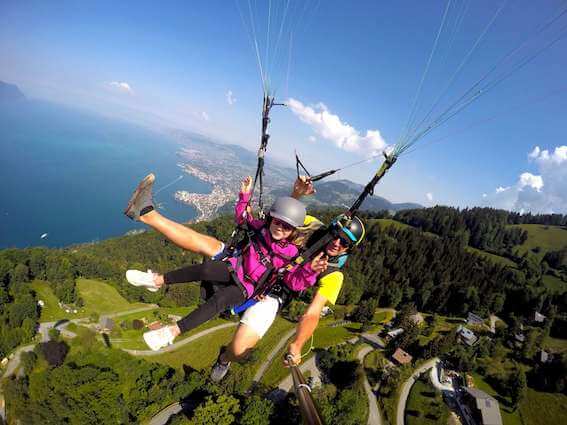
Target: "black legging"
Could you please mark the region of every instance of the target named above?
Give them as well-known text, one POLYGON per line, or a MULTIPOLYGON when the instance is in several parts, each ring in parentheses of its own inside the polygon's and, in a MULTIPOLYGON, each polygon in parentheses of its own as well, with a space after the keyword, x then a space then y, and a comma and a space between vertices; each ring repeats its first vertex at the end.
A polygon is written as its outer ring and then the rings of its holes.
POLYGON ((201 290, 201 295, 206 301, 195 310, 177 322, 177 324, 182 333, 186 332, 206 322, 229 307, 240 304, 247 299, 247 295, 245 291, 233 278, 226 262, 220 261, 207 261, 202 264, 194 265, 175 270, 164 274, 164 280, 165 284, 171 284, 198 281, 207 281, 207 285, 202 285, 201 290))

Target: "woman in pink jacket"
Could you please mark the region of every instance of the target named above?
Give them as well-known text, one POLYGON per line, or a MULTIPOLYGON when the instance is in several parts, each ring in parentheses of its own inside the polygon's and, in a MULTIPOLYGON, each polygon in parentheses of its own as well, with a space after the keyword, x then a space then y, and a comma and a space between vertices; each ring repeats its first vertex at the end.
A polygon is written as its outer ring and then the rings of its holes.
MULTIPOLYGON (((271 207, 266 221, 254 219, 246 210, 251 196, 252 178, 247 176, 242 182, 238 201, 235 208, 236 224, 247 224, 248 228, 254 231, 253 242, 248 244, 237 257, 230 257, 224 261, 213 260, 162 274, 132 270, 127 270, 126 277, 132 285, 145 287, 151 291, 156 291, 164 285, 197 281, 208 281, 208 286, 203 288, 206 295, 206 302, 173 325, 144 333, 144 339, 150 348, 155 351, 172 343, 175 337, 190 330, 214 317, 228 308, 240 304, 252 296, 258 283, 269 268, 277 270, 287 265, 298 253, 297 247, 291 242, 295 236, 295 228, 303 225, 305 214, 305 206, 297 200, 289 197, 278 198, 271 207)), ((294 291, 300 291, 314 285, 318 274, 325 268, 325 260, 321 258, 322 254, 304 266, 296 266, 283 274, 283 283, 294 291)))

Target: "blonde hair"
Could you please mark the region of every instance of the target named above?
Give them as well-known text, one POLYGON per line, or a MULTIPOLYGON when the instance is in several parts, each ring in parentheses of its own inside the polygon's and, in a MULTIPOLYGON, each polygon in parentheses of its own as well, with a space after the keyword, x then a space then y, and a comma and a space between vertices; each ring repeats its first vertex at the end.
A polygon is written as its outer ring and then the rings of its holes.
POLYGON ((316 219, 314 219, 305 225, 295 229, 296 234, 293 239, 290 239, 295 246, 302 247, 306 243, 313 233, 325 225, 322 222, 316 219))

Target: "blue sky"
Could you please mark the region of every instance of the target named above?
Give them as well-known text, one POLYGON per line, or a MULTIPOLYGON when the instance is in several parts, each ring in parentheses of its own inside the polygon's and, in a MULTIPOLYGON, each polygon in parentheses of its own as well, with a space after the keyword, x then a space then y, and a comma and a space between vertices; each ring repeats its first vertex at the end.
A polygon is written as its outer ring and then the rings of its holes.
MULTIPOLYGON (((275 47, 282 10, 287 2, 250 0, 261 53, 270 34, 269 50, 277 59, 272 73, 279 100, 294 99, 293 108, 273 109, 269 156, 291 163, 293 148, 297 148, 314 173, 370 156, 371 148, 394 144, 406 123, 422 75, 446 7, 448 17, 419 99, 416 117, 423 117, 501 4, 502 10, 440 103, 456 98, 513 47, 564 7, 562 1, 466 1, 311 1, 303 15, 304 2, 291 1, 288 15, 294 25, 291 53, 286 30, 277 55, 275 47), (267 31, 268 8, 271 3, 271 32, 267 31)), ((178 127, 198 131, 219 140, 257 148, 262 88, 255 53, 238 7, 248 19, 248 1, 149 2, 28 2, 4 1, 0 3, 0 80, 17 84, 30 97, 55 101, 154 126, 178 127)), ((567 66, 567 39, 562 40, 416 145, 416 151, 402 158, 376 191, 391 200, 454 205, 490 205, 511 209, 567 213, 567 121, 564 117, 567 104, 567 83, 564 71, 567 66), (463 129, 488 118, 486 122, 463 129)), ((555 37, 567 23, 567 15, 518 53, 528 54, 555 37)), ((376 162, 348 169, 338 175, 362 183, 372 176, 376 162)))

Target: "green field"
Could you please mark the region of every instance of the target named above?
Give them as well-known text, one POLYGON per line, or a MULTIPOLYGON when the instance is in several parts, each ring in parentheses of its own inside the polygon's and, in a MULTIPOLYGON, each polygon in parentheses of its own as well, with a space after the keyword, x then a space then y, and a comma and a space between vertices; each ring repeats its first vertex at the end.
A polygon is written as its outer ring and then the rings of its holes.
POLYGON ((546 349, 550 349, 551 351, 558 352, 567 352, 567 340, 565 339, 561 339, 557 338, 547 337, 544 341, 543 345, 545 350, 546 349))
MULTIPOLYGON (((329 324, 337 321, 332 319, 326 319, 321 322, 314 334, 313 339, 313 349, 326 348, 346 341, 351 338, 358 336, 358 331, 361 325, 358 323, 353 323, 338 327, 330 327, 329 324)), ((266 371, 262 379, 263 383, 269 386, 275 386, 286 377, 289 371, 281 366, 281 362, 274 361, 266 371)), ((276 358, 282 359, 286 348, 285 346, 278 354, 276 358)), ((307 361, 315 352, 313 350, 301 360, 307 361)), ((305 344, 303 352, 307 353, 311 343, 309 341, 305 344)))
POLYGON ((395 227, 399 229, 403 229, 412 228, 412 227, 404 223, 391 219, 377 219, 376 221, 380 226, 381 227, 391 227, 391 226, 395 227))
POLYGON ((137 303, 130 303, 120 295, 116 289, 110 285, 101 281, 86 279, 77 279, 76 283, 79 295, 84 300, 84 307, 80 308, 77 313, 66 313, 58 304, 58 300, 54 294, 49 284, 44 281, 33 281, 32 286, 37 293, 38 299, 41 299, 45 304, 41 311, 40 322, 64 319, 72 319, 76 318, 87 317, 92 313, 104 314, 115 313, 149 306, 149 304, 137 303))
POLYGON ((38 300, 42 300, 45 306, 41 308, 40 322, 54 321, 55 320, 68 318, 83 317, 84 314, 78 315, 80 314, 67 313, 61 308, 58 305, 58 300, 51 289, 48 282, 36 280, 32 282, 32 288, 36 291, 38 300))
POLYGON ((549 226, 534 224, 524 224, 522 225, 515 225, 509 226, 520 228, 528 232, 528 238, 524 243, 516 248, 517 254, 521 255, 528 251, 537 247, 541 248, 541 252, 537 255, 542 259, 547 251, 555 251, 567 246, 567 231, 565 228, 558 226, 549 226))
POLYGON ((80 278, 76 280, 78 292, 80 296, 83 300, 85 305, 83 309, 87 314, 94 312, 101 314, 106 314, 120 312, 148 306, 148 304, 140 303, 131 303, 122 297, 115 288, 110 285, 100 281, 80 278))
POLYGON ((374 350, 367 354, 364 359, 364 369, 376 370, 381 369, 386 359, 385 360, 384 352, 380 350, 374 350))
POLYGON ((504 425, 523 425, 520 415, 518 410, 514 411, 510 408, 511 403, 509 398, 501 395, 491 386, 484 379, 481 375, 475 373, 471 373, 474 379, 475 386, 479 389, 485 392, 496 399, 499 403, 502 420, 504 425))
POLYGON ((229 342, 235 330, 234 326, 211 333, 174 351, 156 356, 150 356, 144 357, 147 361, 165 364, 176 368, 180 368, 186 365, 198 370, 210 368, 218 355, 221 346, 229 342))
POLYGON ((567 395, 556 393, 547 393, 539 392, 529 388, 526 399, 521 403, 520 410, 521 417, 524 425, 530 425, 567 424, 567 395))
MULTIPOLYGON (((234 326, 227 329, 222 329, 188 344, 171 353, 167 353, 157 356, 149 356, 145 358, 149 361, 154 361, 166 364, 176 368, 180 368, 184 365, 188 365, 196 369, 207 369, 212 365, 218 354, 221 346, 227 344, 231 339, 236 329, 234 326)), ((256 347, 255 361, 246 363, 246 367, 250 370, 250 379, 265 360, 267 356, 285 333, 292 329, 295 325, 285 319, 278 317, 268 332, 256 347)), ((227 322, 219 319, 204 324, 187 334, 187 337, 203 330, 227 322)), ((281 356, 276 356, 273 363, 275 368, 283 369, 280 362, 281 356)))
POLYGON ((544 284, 552 293, 557 294, 562 294, 567 291, 567 283, 560 279, 554 276, 546 274, 542 278, 544 284))
POLYGON ((407 401, 405 413, 405 423, 408 425, 423 425, 446 424, 449 416, 449 410, 443 401, 440 394, 436 396, 435 390, 428 380, 424 382, 419 378, 412 387, 407 401))

